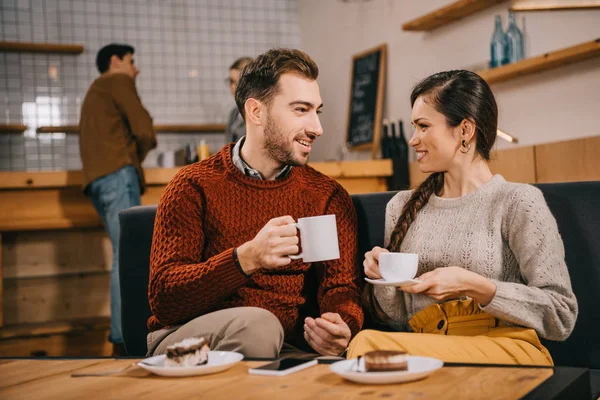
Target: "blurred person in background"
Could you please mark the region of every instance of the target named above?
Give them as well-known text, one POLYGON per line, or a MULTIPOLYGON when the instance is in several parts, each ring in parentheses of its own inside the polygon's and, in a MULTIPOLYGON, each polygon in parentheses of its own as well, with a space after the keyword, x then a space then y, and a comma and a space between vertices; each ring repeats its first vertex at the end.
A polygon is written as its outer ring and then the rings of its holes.
POLYGON ((109 44, 100 49, 96 58, 96 65, 101 75, 94 81, 88 90, 81 108, 79 145, 84 177, 84 191, 90 198, 104 225, 112 245, 113 257, 110 285, 111 317, 110 340, 113 344, 113 356, 125 355, 122 338, 118 254, 119 226, 118 216, 120 211, 141 204, 140 196, 145 190, 145 181, 141 165, 149 151, 156 147, 156 136, 153 130, 152 118, 142 104, 135 85, 135 79, 139 72, 133 60, 134 47, 123 44, 109 44))
MULTIPOLYGON (((247 133, 244 120, 241 115, 237 106, 234 106, 229 113, 227 123, 225 134, 225 143, 235 142, 247 133)), ((226 82, 233 97, 235 97, 235 92, 240 75, 241 70, 248 64, 254 60, 249 57, 241 57, 234 62, 229 68, 229 77, 226 78, 226 82)))

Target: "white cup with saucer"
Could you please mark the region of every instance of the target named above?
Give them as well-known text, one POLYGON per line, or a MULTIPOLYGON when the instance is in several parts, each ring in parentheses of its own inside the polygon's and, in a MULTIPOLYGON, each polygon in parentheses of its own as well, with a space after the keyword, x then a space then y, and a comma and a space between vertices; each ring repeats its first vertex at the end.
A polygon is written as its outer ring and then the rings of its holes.
POLYGON ((414 253, 384 252, 379 255, 379 268, 382 279, 374 279, 364 278, 368 282, 376 285, 393 286, 406 286, 421 282, 420 280, 414 279, 418 269, 418 254, 414 253))

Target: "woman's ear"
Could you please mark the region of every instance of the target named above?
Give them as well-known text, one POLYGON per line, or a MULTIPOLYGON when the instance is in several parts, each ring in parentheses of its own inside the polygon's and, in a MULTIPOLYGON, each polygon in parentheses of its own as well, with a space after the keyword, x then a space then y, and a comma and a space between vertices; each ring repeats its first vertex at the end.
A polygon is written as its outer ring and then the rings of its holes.
POLYGON ((264 111, 264 105, 259 101, 253 98, 248 98, 244 104, 245 112, 245 122, 250 123, 257 126, 261 126, 262 122, 261 118, 264 111))
POLYGON ((470 119, 464 119, 461 123, 461 130, 462 128, 461 137, 461 141, 464 140, 468 143, 475 138, 476 129, 476 125, 474 121, 470 119))

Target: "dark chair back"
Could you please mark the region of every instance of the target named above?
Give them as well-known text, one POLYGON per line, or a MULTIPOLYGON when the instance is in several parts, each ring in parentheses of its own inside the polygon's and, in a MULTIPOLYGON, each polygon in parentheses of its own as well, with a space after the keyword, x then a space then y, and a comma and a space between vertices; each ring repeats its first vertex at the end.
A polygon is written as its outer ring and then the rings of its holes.
POLYGON ((351 196, 357 215, 359 238, 358 248, 359 254, 359 259, 363 258, 364 254, 375 246, 383 246, 384 238, 385 218, 386 206, 389 201, 397 192, 392 191, 388 192, 383 192, 354 195, 351 196))
POLYGON ((551 353, 556 365, 569 366, 578 366, 599 369, 600 365, 600 303, 600 181, 593 182, 584 182, 539 184, 535 185, 541 189, 552 213, 556 219, 565 248, 565 257, 572 283, 573 290, 578 300, 579 314, 574 331, 565 342, 542 341, 551 353))
POLYGON ((151 314, 148 299, 148 292, 150 256, 155 216, 157 205, 139 206, 130 208, 120 213, 119 268, 122 313, 121 318, 124 343, 128 355, 132 356, 145 357, 147 350, 147 344, 146 337, 148 333, 147 321, 151 314))

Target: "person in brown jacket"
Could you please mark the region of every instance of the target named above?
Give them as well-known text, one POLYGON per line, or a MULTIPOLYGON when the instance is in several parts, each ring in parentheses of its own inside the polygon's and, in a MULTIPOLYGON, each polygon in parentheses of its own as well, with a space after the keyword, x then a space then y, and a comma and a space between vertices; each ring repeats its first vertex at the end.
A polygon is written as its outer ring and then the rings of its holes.
POLYGON ((84 179, 84 191, 90 198, 96 210, 102 219, 112 244, 113 257, 110 286, 111 310, 111 326, 109 339, 113 344, 113 353, 117 355, 124 354, 121 320, 118 255, 119 225, 118 215, 120 211, 140 204, 140 197, 145 189, 145 181, 141 165, 148 152, 156 147, 156 136, 153 130, 151 117, 142 104, 135 87, 135 79, 139 71, 133 63, 134 48, 128 45, 108 44, 97 53, 96 64, 101 75, 92 83, 85 97, 81 111, 79 140, 84 179))

